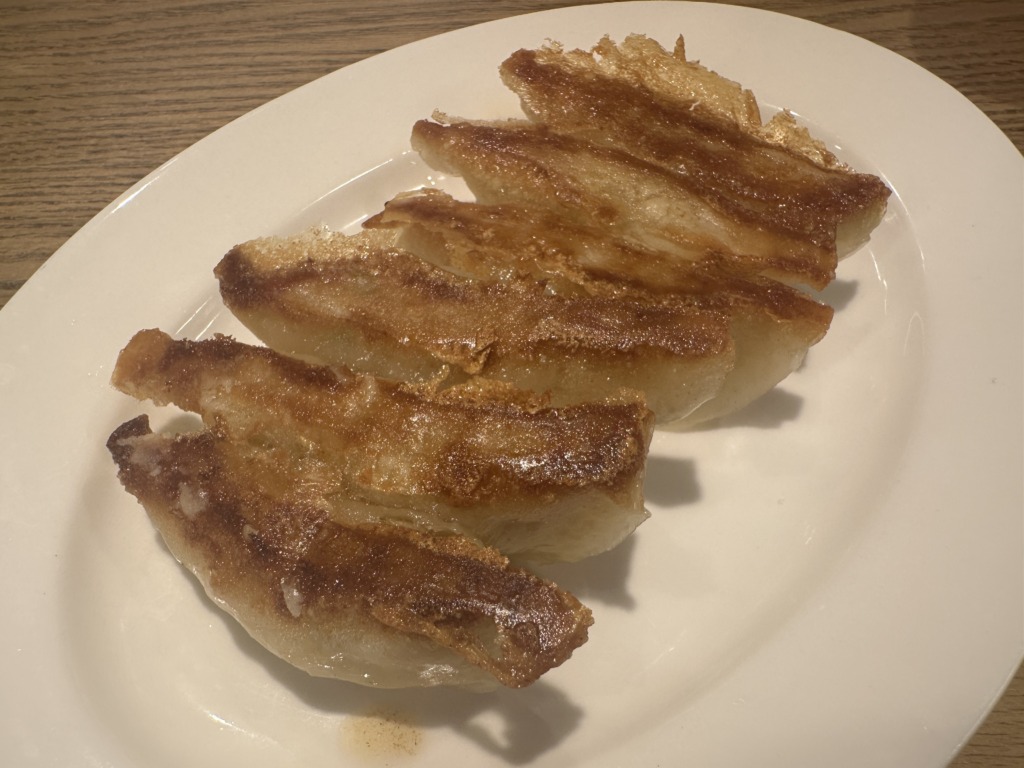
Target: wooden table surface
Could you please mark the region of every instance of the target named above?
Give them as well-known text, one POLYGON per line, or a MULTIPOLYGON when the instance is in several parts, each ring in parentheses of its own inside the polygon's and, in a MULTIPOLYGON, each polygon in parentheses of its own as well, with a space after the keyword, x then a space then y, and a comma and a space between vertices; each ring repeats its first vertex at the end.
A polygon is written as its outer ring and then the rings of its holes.
MULTIPOLYGON (((163 0, 159 3, 89 0, 0 1, 0 308, 57 248, 109 202, 143 176, 208 133, 266 101, 340 67, 392 47, 458 27, 526 12, 582 3, 532 0, 339 0, 335 2, 223 2, 211 0, 163 0)), ((906 56, 956 87, 980 108, 1008 135, 1018 149, 1024 148, 1024 3, 1016 0, 773 0, 737 4, 771 9, 851 32, 906 56)), ((1004 696, 953 764, 956 768, 1024 766, 1024 673, 1020 671, 1004 696)))

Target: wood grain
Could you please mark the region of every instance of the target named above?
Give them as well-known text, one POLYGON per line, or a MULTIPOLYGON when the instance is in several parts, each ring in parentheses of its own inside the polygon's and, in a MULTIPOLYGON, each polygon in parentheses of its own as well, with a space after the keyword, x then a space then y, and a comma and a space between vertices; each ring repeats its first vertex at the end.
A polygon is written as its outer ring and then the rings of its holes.
MULTIPOLYGON (((207 134, 270 99, 340 67, 395 46, 455 28, 515 14, 583 3, 533 0, 362 0, 277 2, 261 1, 165 0, 159 4, 92 0, 0 1, 0 308, 63 242, 130 185, 207 134)), ((1024 148, 1024 4, 1016 0, 779 0, 738 3, 794 15, 856 34, 906 56, 954 86, 981 108, 1010 138, 1018 149, 1024 148)), ((1024 765, 1024 674, 1020 671, 997 706, 953 764, 957 768, 1007 768, 1024 765)))
MULTIPOLYGON (((340 67, 392 47, 454 28, 519 13, 581 2, 415 0, 275 3, 178 0, 157 5, 116 2, 48 0, 28 4, 0 3, 0 223, 0 306, 73 233, 131 184, 208 133, 266 101, 340 67)), ((786 1, 742 3, 810 19, 857 34, 905 55, 951 83, 983 109, 1020 148, 1024 143, 1024 5, 1014 0, 903 2, 880 0, 786 1)))

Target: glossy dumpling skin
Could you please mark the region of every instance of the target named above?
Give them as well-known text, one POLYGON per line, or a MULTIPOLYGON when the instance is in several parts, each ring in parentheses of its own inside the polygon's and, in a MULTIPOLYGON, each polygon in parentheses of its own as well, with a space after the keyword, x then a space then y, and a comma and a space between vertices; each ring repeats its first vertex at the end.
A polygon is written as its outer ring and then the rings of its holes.
POLYGON ((224 302, 235 315, 266 344, 282 353, 323 364, 339 364, 384 378, 420 382, 442 379, 454 383, 480 376, 546 395, 554 405, 599 401, 628 388, 643 391, 647 405, 662 423, 682 418, 713 397, 735 361, 727 316, 713 309, 648 301, 640 297, 557 294, 533 278, 479 279, 445 270, 394 244, 395 234, 385 230, 365 230, 354 236, 323 230, 312 230, 293 237, 256 239, 233 248, 215 269, 224 302))
POLYGON ((526 686, 565 660, 586 641, 592 615, 574 596, 510 563, 499 553, 459 535, 418 531, 403 525, 364 522, 359 503, 305 486, 286 452, 259 450, 206 431, 173 435, 153 433, 143 415, 116 429, 107 442, 124 487, 139 500, 173 555, 200 580, 213 602, 236 618, 256 640, 280 657, 311 674, 377 687, 452 685, 478 690, 526 686))
POLYGON ((686 58, 682 36, 670 52, 643 35, 629 35, 618 45, 605 36, 591 51, 568 50, 556 45, 512 53, 499 68, 504 83, 519 95, 524 112, 531 121, 600 146, 618 150, 671 175, 680 189, 734 225, 733 251, 763 260, 765 270, 777 277, 823 287, 822 278, 830 279, 836 262, 865 240, 883 216, 890 190, 877 176, 857 172, 842 163, 783 110, 762 125, 759 106, 752 92, 686 58))
POLYGON ((447 270, 486 279, 507 279, 512 276, 536 280, 556 294, 630 298, 696 308, 726 316, 734 354, 733 364, 712 397, 695 410, 674 422, 675 427, 692 426, 736 411, 761 396, 800 366, 809 348, 825 337, 833 315, 832 309, 805 292, 759 274, 732 256, 710 250, 694 251, 691 258, 679 259, 676 254, 648 248, 619 239, 601 228, 573 221, 543 208, 512 204, 491 205, 458 200, 438 190, 425 189, 397 196, 364 226, 399 231, 399 244, 447 270))
POLYGON ((630 35, 619 45, 604 37, 591 51, 567 50, 557 44, 513 53, 500 67, 502 79, 520 98, 526 120, 483 121, 450 117, 441 112, 414 125, 411 144, 435 169, 462 176, 479 202, 539 205, 573 219, 603 226, 618 237, 691 258, 695 251, 715 250, 737 255, 764 275, 821 290, 834 278, 837 261, 865 241, 883 216, 890 190, 879 178, 847 168, 784 110, 763 125, 753 93, 687 59, 681 37, 671 53, 646 36, 630 35))
POLYGON ((521 559, 533 561, 573 561, 611 549, 647 518, 643 494, 646 455, 653 431, 653 416, 635 392, 599 402, 553 408, 534 396, 492 382, 480 381, 439 391, 428 386, 412 387, 339 368, 313 365, 222 336, 202 341, 176 340, 156 329, 138 332, 120 354, 111 379, 115 387, 134 397, 195 412, 220 436, 285 456, 305 486, 331 497, 348 497, 364 502, 358 509, 366 522, 393 521, 422 529, 460 533, 521 559))

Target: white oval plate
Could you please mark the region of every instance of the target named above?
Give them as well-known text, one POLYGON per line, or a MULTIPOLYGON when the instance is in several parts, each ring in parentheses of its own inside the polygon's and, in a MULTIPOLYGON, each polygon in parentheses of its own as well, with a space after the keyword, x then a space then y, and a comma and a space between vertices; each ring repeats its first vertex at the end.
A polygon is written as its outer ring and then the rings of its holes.
POLYGON ((1022 231, 1022 156, 964 97, 915 65, 861 39, 789 17, 732 6, 642 1, 563 9, 469 28, 404 47, 334 73, 260 108, 195 145, 126 192, 62 247, 0 313, 0 537, 4 625, 0 646, 0 742, 15 764, 134 766, 536 765, 543 766, 939 766, 948 761, 997 697, 1022 656, 1022 231), (653 517, 622 548, 589 562, 548 571, 592 606, 597 619, 589 643, 532 689, 479 696, 445 691, 380 692, 308 677, 272 657, 212 606, 163 549, 137 504, 120 489, 103 444, 112 428, 141 409, 106 385, 117 351, 138 328, 158 326, 191 337, 241 330, 222 309, 210 269, 236 241, 322 222, 350 229, 401 188, 449 181, 432 174, 407 151, 411 124, 435 109, 475 117, 515 115, 517 101, 501 87, 495 67, 509 52, 550 38, 581 46, 642 31, 669 45, 683 32, 690 56, 752 88, 766 108, 789 107, 848 162, 884 177, 895 191, 888 215, 868 245, 845 262, 826 297, 839 308, 831 333, 776 392, 716 427, 689 434, 658 433, 653 446, 647 491, 653 517))

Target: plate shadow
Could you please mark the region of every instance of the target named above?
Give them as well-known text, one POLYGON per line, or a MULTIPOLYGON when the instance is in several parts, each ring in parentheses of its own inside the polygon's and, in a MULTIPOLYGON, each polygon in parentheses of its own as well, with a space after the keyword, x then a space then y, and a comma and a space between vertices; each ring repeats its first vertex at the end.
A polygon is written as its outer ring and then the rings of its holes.
MULTIPOLYGON (((502 689, 484 693, 448 688, 375 689, 336 679, 315 677, 291 665, 265 648, 249 634, 243 626, 211 602, 200 582, 190 575, 188 581, 207 611, 226 627, 234 643, 243 654, 263 666, 272 678, 312 709, 330 715, 395 719, 418 729, 447 729, 512 765, 527 764, 565 740, 580 724, 584 711, 555 685, 541 680, 522 690, 502 689)), ((160 545, 171 556, 161 538, 160 545)))

